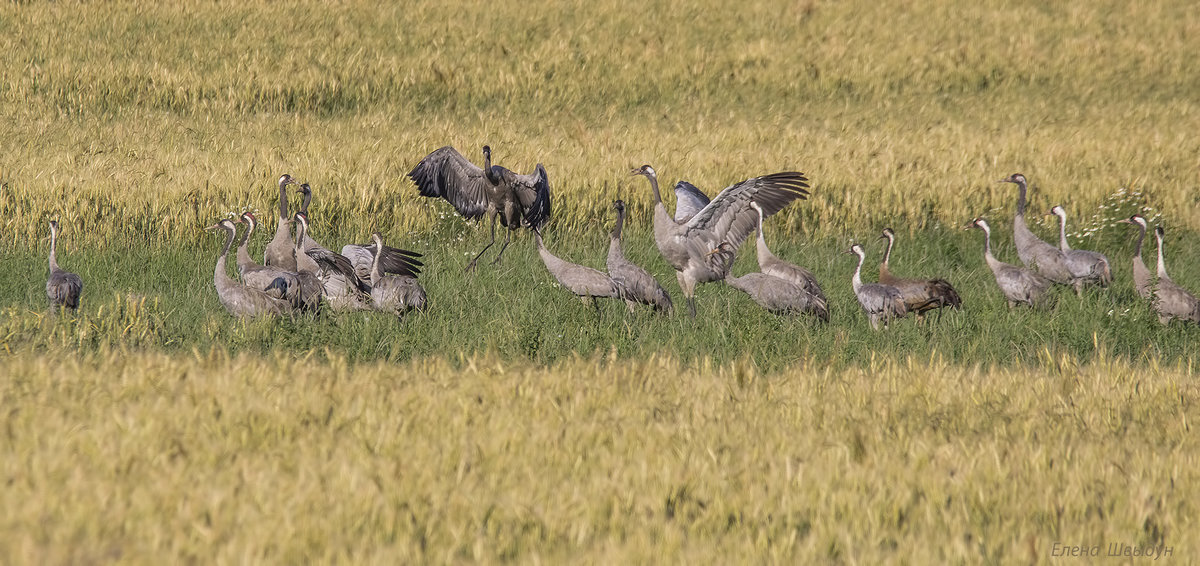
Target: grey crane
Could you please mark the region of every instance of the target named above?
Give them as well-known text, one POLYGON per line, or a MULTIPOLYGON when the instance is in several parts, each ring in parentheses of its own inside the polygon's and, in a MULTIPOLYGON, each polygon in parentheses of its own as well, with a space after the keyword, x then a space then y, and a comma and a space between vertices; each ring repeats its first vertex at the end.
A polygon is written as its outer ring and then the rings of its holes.
POLYGON ((1154 310, 1158 313, 1160 322, 1165 325, 1175 318, 1194 323, 1200 323, 1200 301, 1191 293, 1175 283, 1168 275, 1165 267, 1163 243, 1165 231, 1161 225, 1156 227, 1155 232, 1157 243, 1157 282, 1154 288, 1154 299, 1152 303, 1154 310))
POLYGON ((1014 219, 1014 236, 1019 258, 1023 264, 1056 283, 1073 286, 1075 279, 1067 265, 1065 256, 1061 250, 1040 239, 1029 230, 1025 217, 1027 185, 1026 177, 1019 173, 1015 173, 999 182, 1015 183, 1019 189, 1016 213, 1014 219))
MULTIPOLYGON (((243 234, 237 250, 237 268, 242 281, 248 286, 256 289, 263 290, 273 297, 285 299, 295 306, 300 304, 300 281, 295 271, 291 271, 275 266, 266 266, 259 264, 252 259, 248 251, 248 241, 257 228, 257 218, 250 212, 243 212, 239 217, 240 222, 246 224, 247 228, 243 234)), ((289 235, 288 242, 292 241, 289 235)))
POLYGON ((1132 260, 1132 273, 1135 289, 1142 298, 1147 299, 1153 298, 1152 275, 1145 265, 1142 256, 1142 251, 1147 229, 1147 222, 1141 215, 1135 214, 1128 219, 1119 220, 1119 222, 1131 224, 1139 228, 1139 235, 1132 260))
POLYGON ((288 211, 287 186, 296 182, 289 174, 283 174, 278 181, 280 194, 279 203, 279 217, 276 231, 274 236, 265 249, 264 254, 264 265, 279 268, 286 271, 296 272, 296 265, 293 253, 293 244, 289 225, 291 218, 288 211))
POLYGON ((944 307, 961 308, 961 298, 955 289, 947 280, 940 278, 926 279, 904 278, 897 277, 890 272, 890 259, 895 239, 895 232, 890 227, 884 229, 880 238, 887 240, 883 258, 879 268, 879 282, 896 287, 903 296, 907 310, 914 313, 919 321, 927 311, 944 307))
POLYGON ((241 318, 290 313, 292 308, 288 301, 272 297, 262 290, 249 287, 229 277, 226 271, 226 259, 235 237, 236 227, 231 219, 222 219, 205 230, 224 230, 227 236, 225 245, 216 263, 214 274, 214 284, 219 298, 222 304, 230 314, 241 318))
MULTIPOLYGON (((427 305, 427 297, 424 290, 414 276, 387 274, 381 270, 382 254, 376 254, 372 265, 371 278, 372 282, 371 297, 376 308, 380 310, 402 316, 406 313, 413 310, 424 310, 427 305)), ((374 232, 371 237, 377 249, 385 249, 380 232, 374 232)))
POLYGON ((858 264, 852 277, 852 286, 859 303, 868 317, 873 329, 879 330, 880 322, 886 329, 891 319, 904 317, 907 311, 902 295, 898 289, 892 286, 878 283, 864 284, 861 278, 861 269, 865 259, 865 251, 861 245, 856 243, 845 253, 858 256, 858 264))
POLYGON ((761 272, 752 272, 739 277, 728 275, 725 280, 727 284, 745 293, 758 304, 771 313, 781 315, 810 314, 826 322, 829 322, 829 312, 826 303, 793 282, 761 272))
POLYGON ((322 298, 325 293, 325 286, 318 275, 322 269, 314 259, 304 252, 304 239, 307 234, 308 222, 305 214, 299 212, 294 215, 293 219, 297 227, 294 251, 296 256, 297 268, 296 275, 299 283, 298 288, 298 306, 305 310, 314 312, 319 310, 322 298))
MULTIPOLYGON (((304 253, 314 260, 320 268, 317 272, 325 289, 325 296, 330 307, 337 311, 370 309, 370 274, 374 260, 375 244, 345 245, 339 254, 325 247, 312 238, 310 227, 306 226, 303 242, 304 253)), ((423 263, 418 259, 422 254, 402 249, 387 247, 381 261, 381 272, 413 277, 420 273, 423 263)), ((296 192, 302 196, 301 212, 308 221, 308 211, 312 198, 312 189, 308 183, 302 183, 296 192)))
POLYGON ((1033 307, 1039 307, 1050 306, 1051 302, 1048 291, 1052 284, 1050 280, 1034 271, 1029 269, 1002 262, 996 259, 992 252, 990 244, 990 227, 984 219, 977 216, 967 228, 974 227, 983 231, 985 235, 985 259, 987 264, 992 271, 996 281, 1007 301, 1009 309, 1018 304, 1024 304, 1033 307))
POLYGON ((58 229, 58 224, 56 220, 49 221, 50 230, 49 275, 46 286, 46 293, 52 308, 64 307, 74 310, 78 308, 83 285, 82 279, 75 273, 66 271, 60 268, 56 260, 56 244, 58 229))
POLYGON ((435 150, 419 162, 408 174, 419 190, 421 196, 445 199, 452 204, 458 213, 468 219, 477 219, 487 215, 491 218, 491 241, 468 263, 466 271, 473 270, 479 257, 495 243, 495 231, 497 218, 507 229, 503 246, 492 263, 499 263, 511 239, 511 233, 523 224, 533 230, 540 229, 548 220, 551 214, 550 189, 547 172, 541 163, 536 164, 534 173, 526 175, 517 174, 503 167, 491 165, 491 147, 484 145, 484 164, 482 168, 473 164, 452 147, 446 146, 435 150))
POLYGON ((757 202, 751 201, 750 205, 755 211, 757 215, 757 242, 756 251, 761 272, 790 282, 799 287, 807 294, 811 296, 811 301, 817 306, 818 310, 826 310, 824 318, 828 320, 827 301, 814 274, 806 268, 784 261, 773 254, 767 245, 763 229, 764 217, 763 211, 757 202))
POLYGON ((748 206, 750 201, 757 201, 768 217, 796 199, 805 199, 809 193, 807 179, 801 172, 782 172, 748 179, 732 185, 723 190, 708 204, 684 223, 676 222, 666 210, 661 198, 656 173, 650 165, 644 165, 630 173, 645 176, 650 182, 655 202, 654 231, 656 244, 664 259, 675 268, 680 286, 687 301, 690 315, 695 316, 695 289, 698 284, 724 280, 732 266, 737 250, 756 224, 756 212, 748 206))
POLYGON ((611 235, 606 265, 608 274, 617 287, 621 298, 626 302, 629 312, 633 312, 635 303, 651 305, 656 311, 668 313, 673 312, 673 304, 668 293, 648 271, 626 259, 622 249, 622 233, 626 212, 624 201, 618 199, 612 204, 617 213, 615 226, 611 235))
POLYGON ((585 303, 591 302, 594 307, 599 308, 594 298, 620 298, 620 292, 614 280, 608 275, 596 269, 566 261, 552 254, 545 246, 539 230, 535 230, 534 235, 536 245, 540 256, 547 269, 556 280, 565 288, 577 296, 585 303))
POLYGON ((1084 285, 1097 285, 1103 288, 1107 288, 1112 279, 1110 264, 1107 258, 1103 254, 1093 251, 1073 249, 1069 246, 1066 237, 1066 213, 1064 208, 1058 204, 1051 208, 1050 213, 1059 219, 1059 249, 1064 254, 1067 266, 1072 275, 1076 294, 1081 295, 1084 285))

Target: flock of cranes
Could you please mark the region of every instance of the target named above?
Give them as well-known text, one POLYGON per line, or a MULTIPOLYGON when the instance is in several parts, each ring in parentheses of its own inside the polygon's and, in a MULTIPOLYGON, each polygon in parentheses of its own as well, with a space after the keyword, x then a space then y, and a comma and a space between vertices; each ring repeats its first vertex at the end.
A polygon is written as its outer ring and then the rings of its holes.
MULTIPOLYGON (((296 211, 288 211, 288 188, 297 182, 287 173, 279 178, 279 215, 274 236, 266 246, 262 265, 252 260, 247 246, 259 223, 253 212, 220 220, 205 230, 225 232, 225 242, 214 268, 214 286, 221 303, 234 316, 251 317, 299 312, 377 310, 397 315, 426 308, 427 297, 417 278, 423 264, 418 253, 386 246, 380 233, 371 234, 371 243, 345 245, 339 254, 319 244, 309 232, 308 210, 312 197, 312 186, 302 183, 296 192, 304 199, 296 211), (226 259, 236 239, 238 224, 246 225, 236 251, 238 280, 227 275, 226 259)), ((629 173, 647 178, 654 200, 653 235, 660 254, 674 270, 691 316, 695 317, 695 292, 700 284, 721 281, 743 292, 770 313, 812 316, 827 322, 830 317, 828 300, 812 271, 775 256, 767 246, 764 221, 794 201, 808 198, 809 180, 801 173, 788 171, 747 179, 725 188, 712 198, 685 180, 675 184, 676 208, 672 215, 663 204, 657 173, 649 164, 629 173), (750 233, 755 231, 759 271, 736 276, 731 272, 737 252, 750 233)), ((491 147, 483 146, 484 166, 478 167, 448 145, 428 154, 408 174, 422 196, 445 199, 466 219, 490 218, 492 239, 470 261, 465 269, 472 272, 483 253, 495 244, 497 220, 508 230, 493 263, 499 263, 515 229, 530 228, 544 266, 562 287, 598 308, 597 299, 623 300, 631 313, 639 303, 669 315, 675 309, 669 292, 646 270, 623 255, 622 233, 626 218, 625 202, 614 201, 616 216, 604 271, 566 261, 548 250, 541 232, 552 211, 547 170, 539 163, 531 174, 521 175, 491 163, 491 147)), ((967 225, 984 233, 984 258, 1010 308, 1020 305, 1046 309, 1054 305, 1053 285, 1069 286, 1079 295, 1086 286, 1108 287, 1112 280, 1111 264, 1102 253, 1072 249, 1066 239, 1066 211, 1059 205, 1049 211, 1059 219, 1059 246, 1042 241, 1030 230, 1025 218, 1028 183, 1019 172, 999 181, 1019 187, 1013 230, 1020 266, 1002 262, 992 254, 990 225, 981 217, 967 225)), ((845 252, 858 257, 850 284, 873 329, 912 313, 920 320, 928 311, 962 307, 962 298, 944 278, 902 278, 891 273, 890 260, 897 235, 886 227, 879 239, 886 240, 877 283, 861 280, 867 251, 856 242, 845 252)), ((1200 323, 1200 300, 1171 280, 1164 265, 1163 227, 1156 227, 1157 269, 1152 275, 1141 258, 1148 227, 1144 217, 1136 215, 1122 221, 1140 229, 1132 264, 1135 289, 1149 301, 1164 325, 1174 318, 1200 323)), ((50 274, 45 288, 52 307, 77 309, 84 282, 78 275, 61 269, 56 260, 57 222, 50 221, 50 274)))

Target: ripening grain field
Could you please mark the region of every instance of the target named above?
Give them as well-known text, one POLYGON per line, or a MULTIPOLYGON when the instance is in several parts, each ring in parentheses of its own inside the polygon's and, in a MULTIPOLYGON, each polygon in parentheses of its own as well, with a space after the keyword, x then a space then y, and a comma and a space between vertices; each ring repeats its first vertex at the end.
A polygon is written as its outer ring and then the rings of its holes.
MULTIPOLYGON (((1199 13, 1187 2, 1120 3, 782 2, 498 2, 370 3, 24 3, 0 8, 0 388, 5 495, 0 501, 0 563, 501 562, 679 563, 1039 563, 1066 545, 1174 549, 1168 560, 1193 563, 1199 555, 1196 356, 1200 327, 1178 323, 1163 327, 1131 287, 1134 229, 1114 221, 1138 212, 1167 228, 1167 260, 1176 283, 1200 291, 1200 130, 1199 13), (523 230, 498 264, 466 277, 461 269, 488 239, 487 227, 463 221, 446 202, 420 198, 405 174, 429 151, 450 144, 478 163, 485 143, 497 163, 524 173, 543 162, 554 194, 546 245, 570 260, 602 268, 617 197, 627 202, 626 255, 651 271, 683 307, 678 284, 652 243, 650 190, 630 169, 652 163, 667 188, 684 178, 712 193, 740 179, 782 170, 802 170, 812 181, 811 197, 767 220, 774 253, 814 270, 830 299, 831 323, 772 316, 724 284, 702 285, 695 320, 604 304, 594 312, 553 283, 523 230), (269 225, 250 247, 259 258, 274 223, 280 173, 313 184, 312 235, 333 249, 381 231, 389 243, 422 252, 430 310, 399 319, 374 312, 240 323, 223 312, 211 283, 221 238, 200 229, 233 212, 256 210, 269 225), (1113 287, 1076 296, 1062 290, 1052 311, 1007 310, 983 259, 981 233, 961 229, 976 215, 989 218, 999 259, 1017 263, 1011 227, 1016 190, 995 181, 1018 170, 1030 178, 1034 232, 1053 240, 1056 225, 1040 216, 1056 203, 1069 211, 1071 244, 1105 252, 1114 265, 1113 287), (864 278, 874 281, 884 226, 896 229, 895 273, 949 278, 964 298, 964 310, 872 333, 850 290, 851 241, 869 248, 864 278), (62 224, 58 261, 86 281, 80 312, 53 318, 45 308, 49 219, 62 224)), ((752 246, 744 247, 734 272, 756 270, 752 246)))

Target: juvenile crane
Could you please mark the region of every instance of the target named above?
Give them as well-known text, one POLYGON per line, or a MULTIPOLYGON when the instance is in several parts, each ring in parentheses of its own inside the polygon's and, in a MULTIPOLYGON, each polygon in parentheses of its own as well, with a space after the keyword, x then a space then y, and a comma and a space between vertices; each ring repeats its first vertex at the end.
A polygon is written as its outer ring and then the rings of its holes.
POLYGON ((879 282, 896 287, 902 293, 907 310, 916 314, 918 320, 929 310, 945 307, 961 308, 961 297, 948 281, 940 278, 928 279, 898 278, 890 272, 890 256, 894 245, 895 235, 891 228, 885 228, 880 238, 887 240, 883 258, 879 268, 879 282))
POLYGON ((825 322, 829 322, 829 313, 827 304, 793 282, 761 272, 752 272, 739 277, 728 275, 725 280, 727 284, 747 294, 753 300, 769 312, 780 315, 810 314, 825 322))
POLYGON ((817 309, 826 311, 825 318, 828 319, 827 306, 827 301, 815 277, 811 271, 803 267, 784 261, 773 254, 767 246, 763 229, 764 217, 763 211, 757 202, 751 201, 750 206, 755 210, 757 217, 757 244, 756 248, 759 266, 762 273, 782 279, 797 286, 810 296, 810 300, 803 301, 814 303, 817 309))
POLYGON ((968 227, 975 227, 983 231, 985 235, 985 259, 1006 299, 1010 309, 1019 303, 1034 307, 1050 306, 1048 291, 1052 284, 1050 280, 1031 270, 999 261, 993 256, 990 244, 990 228, 985 219, 976 217, 968 227))
POLYGON ((56 242, 58 230, 58 222, 52 219, 49 223, 50 228, 49 275, 46 285, 46 293, 52 308, 66 307, 75 311, 78 307, 83 285, 82 280, 79 275, 61 269, 56 260, 56 242))
POLYGON ((538 252, 547 269, 562 286, 577 296, 585 303, 591 302, 594 307, 599 308, 595 298, 617 298, 621 296, 617 285, 609 275, 595 269, 565 261, 551 253, 544 245, 540 231, 534 230, 534 236, 538 252))
POLYGON ((1019 189, 1016 213, 1014 219, 1014 236, 1019 258, 1027 266, 1053 282, 1065 285, 1074 285, 1074 278, 1066 263, 1066 258, 1062 251, 1040 239, 1029 230, 1025 217, 1027 185, 1026 177, 1019 173, 1015 173, 999 182, 1015 183, 1019 189))
MULTIPOLYGON (((295 271, 290 271, 276 266, 265 266, 253 261, 248 251, 248 240, 256 230, 258 220, 251 212, 243 212, 238 219, 248 227, 244 231, 237 250, 237 268, 242 280, 247 286, 261 290, 274 297, 284 299, 297 307, 300 303, 300 281, 295 271)), ((288 241, 292 242, 289 235, 288 241)))
POLYGON ((643 175, 649 180, 655 201, 654 230, 656 244, 664 259, 675 268, 680 286, 687 301, 690 315, 695 316, 695 289, 698 284, 725 279, 734 261, 736 252, 756 224, 756 212, 748 206, 752 200, 758 202, 766 216, 770 216, 794 200, 807 198, 807 178, 799 172, 783 172, 749 179, 727 187, 702 209, 684 223, 676 222, 666 209, 662 201, 656 173, 649 164, 632 171, 630 175, 643 175))
POLYGON ((236 228, 232 220, 222 219, 205 230, 224 230, 226 234, 226 243, 216 263, 214 274, 214 284, 220 301, 229 313, 238 317, 253 317, 263 315, 277 315, 291 312, 291 305, 287 301, 269 296, 264 291, 246 286, 230 278, 226 271, 226 259, 235 237, 236 228))
POLYGON ((1118 220, 1120 222, 1130 224, 1139 227, 1139 235, 1132 260, 1132 273, 1135 289, 1142 298, 1147 299, 1153 298, 1152 275, 1144 263, 1142 255, 1143 246, 1147 231, 1147 221, 1140 215, 1136 214, 1127 219, 1118 220))
POLYGON ((264 252, 264 265, 279 268, 285 271, 296 272, 296 265, 293 253, 293 245, 290 230, 290 217, 288 211, 287 186, 295 183, 294 179, 288 174, 284 174, 279 178, 278 183, 280 193, 279 204, 279 217, 276 231, 274 236, 267 246, 264 252))
POLYGON ((880 323, 886 328, 892 319, 904 317, 907 312, 903 298, 899 290, 892 286, 878 283, 870 284, 863 284, 861 277, 861 269, 865 259, 865 251, 862 246, 856 243, 845 253, 858 256, 858 263, 852 278, 852 286, 859 303, 868 317, 873 329, 878 330, 880 323))
MULTIPOLYGON (((402 275, 389 275, 381 271, 381 254, 376 254, 372 266, 371 276, 372 284, 371 296, 374 304, 377 309, 400 316, 412 310, 425 310, 427 299, 425 292, 415 277, 402 275)), ((385 249, 380 232, 374 232, 371 237, 377 249, 385 249)))
POLYGON ((626 211, 624 202, 618 199, 612 204, 617 213, 616 223, 611 236, 606 265, 610 277, 618 289, 620 296, 626 302, 629 312, 633 312, 635 303, 641 303, 653 306, 656 311, 670 313, 674 310, 670 296, 651 274, 641 267, 628 260, 623 253, 621 240, 626 211))
POLYGON ((482 168, 472 163, 451 146, 440 147, 420 161, 408 174, 419 190, 420 196, 442 198, 451 203, 459 214, 468 219, 477 219, 487 215, 491 220, 491 241, 469 262, 466 271, 473 270, 480 256, 495 243, 495 231, 497 218, 507 230, 503 246, 492 263, 499 263, 511 239, 511 233, 522 225, 536 231, 547 222, 551 213, 549 178, 542 164, 537 163, 534 173, 526 175, 517 174, 503 167, 491 165, 491 147, 484 145, 483 150, 484 164, 482 168))
POLYGON ((1200 301, 1191 293, 1177 284, 1168 276, 1165 266, 1163 244, 1165 232, 1161 225, 1156 227, 1155 232, 1157 243, 1157 283, 1154 287, 1154 300, 1152 304, 1154 310, 1158 313, 1160 322, 1165 325, 1169 323, 1171 319, 1176 318, 1189 322, 1200 323, 1200 301))
POLYGON ((1059 248, 1064 254, 1067 266, 1073 278, 1076 295, 1081 295, 1084 285, 1097 285, 1106 289, 1112 280, 1111 268, 1108 259, 1102 254, 1092 251, 1072 249, 1069 245, 1066 238, 1066 213, 1062 206, 1056 205, 1049 211, 1059 219, 1059 248))

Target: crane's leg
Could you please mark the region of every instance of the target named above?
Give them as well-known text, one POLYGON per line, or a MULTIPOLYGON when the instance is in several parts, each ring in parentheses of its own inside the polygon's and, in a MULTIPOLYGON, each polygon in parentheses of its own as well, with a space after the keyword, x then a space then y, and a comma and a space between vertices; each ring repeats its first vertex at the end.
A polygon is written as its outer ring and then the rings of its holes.
POLYGON ((491 262, 493 265, 501 263, 502 256, 505 250, 509 246, 511 235, 513 230, 511 228, 512 225, 510 223, 510 228, 506 232, 506 237, 503 244, 498 253, 497 257, 491 262))
POLYGON ((677 277, 682 291, 687 301, 690 317, 694 319, 696 316, 696 310, 694 297, 695 283, 685 276, 683 272, 677 272, 677 277))
POLYGON ((491 240, 488 245, 483 248, 469 263, 465 271, 470 272, 474 270, 477 261, 481 255, 495 243, 495 231, 497 218, 494 213, 492 216, 491 229, 491 240))
POLYGON ((507 227, 506 238, 497 256, 492 263, 494 265, 500 263, 503 254, 505 250, 509 245, 512 231, 516 228, 518 223, 515 221, 512 200, 505 202, 503 212, 507 227))

